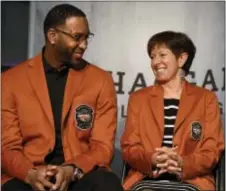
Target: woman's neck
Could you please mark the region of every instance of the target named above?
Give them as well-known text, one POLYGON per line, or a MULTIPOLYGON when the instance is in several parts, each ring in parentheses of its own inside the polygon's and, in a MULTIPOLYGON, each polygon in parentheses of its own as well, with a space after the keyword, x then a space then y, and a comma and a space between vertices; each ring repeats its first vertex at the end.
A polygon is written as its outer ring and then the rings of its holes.
POLYGON ((164 98, 169 98, 180 99, 180 98, 184 84, 184 80, 180 77, 178 78, 173 80, 165 84, 160 85, 163 87, 164 93, 164 98))

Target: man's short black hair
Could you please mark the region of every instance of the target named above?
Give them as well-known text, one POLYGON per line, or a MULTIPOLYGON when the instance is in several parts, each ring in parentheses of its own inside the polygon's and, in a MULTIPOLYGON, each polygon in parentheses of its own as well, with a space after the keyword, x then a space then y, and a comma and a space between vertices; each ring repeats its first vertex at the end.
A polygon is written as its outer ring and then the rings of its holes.
POLYGON ((66 19, 72 17, 86 17, 85 13, 83 11, 76 7, 72 5, 68 4, 59 4, 61 5, 57 5, 50 10, 47 14, 44 21, 44 30, 45 38, 47 33, 47 32, 50 28, 55 27, 58 25, 66 24, 65 23, 66 19))
POLYGON ((195 56, 196 50, 196 48, 193 42, 188 36, 187 34, 181 32, 169 31, 164 31, 154 35, 149 39, 147 47, 147 51, 150 58, 151 50, 157 45, 164 45, 170 49, 174 54, 177 57, 182 53, 186 52, 188 54, 188 58, 182 68, 184 71, 186 76, 189 73, 192 62, 195 56))

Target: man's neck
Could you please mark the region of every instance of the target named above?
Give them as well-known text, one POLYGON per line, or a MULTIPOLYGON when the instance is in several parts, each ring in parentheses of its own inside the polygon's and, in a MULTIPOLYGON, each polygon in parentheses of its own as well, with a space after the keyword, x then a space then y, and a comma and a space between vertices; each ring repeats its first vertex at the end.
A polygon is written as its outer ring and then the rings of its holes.
POLYGON ((54 50, 47 45, 45 48, 44 52, 44 56, 48 63, 50 65, 54 68, 57 69, 61 69, 64 64, 60 61, 58 59, 56 55, 55 54, 54 50))

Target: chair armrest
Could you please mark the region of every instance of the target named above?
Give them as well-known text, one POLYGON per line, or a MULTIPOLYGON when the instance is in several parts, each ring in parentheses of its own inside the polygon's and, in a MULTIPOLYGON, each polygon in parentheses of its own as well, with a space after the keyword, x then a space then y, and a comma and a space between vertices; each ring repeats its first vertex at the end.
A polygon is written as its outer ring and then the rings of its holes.
POLYGON ((219 162, 216 168, 216 180, 215 178, 216 184, 216 190, 219 191, 224 191, 225 189, 225 151, 223 151, 219 162))
POLYGON ((123 184, 125 178, 128 174, 129 171, 131 167, 124 161, 123 160, 121 171, 121 183, 123 184))

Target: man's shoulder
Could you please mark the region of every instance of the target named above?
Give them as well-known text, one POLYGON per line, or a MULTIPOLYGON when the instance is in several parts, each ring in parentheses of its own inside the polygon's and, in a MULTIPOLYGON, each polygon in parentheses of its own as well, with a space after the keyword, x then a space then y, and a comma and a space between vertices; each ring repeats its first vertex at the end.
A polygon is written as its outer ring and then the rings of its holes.
POLYGON ((96 65, 92 63, 89 63, 89 67, 91 71, 92 69, 92 71, 97 73, 102 74, 108 73, 108 71, 104 69, 99 66, 96 65))
POLYGON ((94 64, 90 63, 89 64, 87 70, 87 72, 89 72, 91 76, 92 76, 99 79, 100 78, 105 78, 111 76, 110 72, 109 72, 106 70, 94 64))
POLYGON ((15 78, 16 76, 21 75, 22 72, 23 74, 24 69, 25 71, 26 66, 30 59, 29 59, 25 61, 23 61, 17 64, 11 68, 5 71, 1 74, 3 79, 7 78, 11 78, 11 77, 15 78))
POLYGON ((8 81, 12 80, 16 80, 20 79, 24 77, 26 72, 26 67, 27 69, 28 65, 31 61, 36 59, 38 57, 36 56, 33 57, 28 59, 24 61, 20 62, 11 68, 3 72, 2 72, 1 76, 2 80, 6 80, 8 81))

